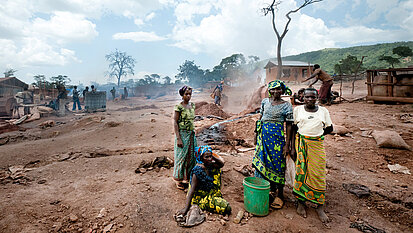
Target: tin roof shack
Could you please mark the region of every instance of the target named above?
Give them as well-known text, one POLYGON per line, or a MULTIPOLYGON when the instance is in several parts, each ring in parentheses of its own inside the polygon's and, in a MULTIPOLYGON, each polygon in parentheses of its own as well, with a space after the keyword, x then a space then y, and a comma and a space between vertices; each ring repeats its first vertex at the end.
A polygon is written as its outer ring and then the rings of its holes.
MULTIPOLYGON (((281 79, 281 80, 286 81, 296 81, 301 82, 303 79, 311 74, 311 68, 314 64, 311 64, 299 61, 283 61, 283 75, 281 79)), ((270 59, 267 64, 264 68, 266 69, 266 83, 276 80, 278 67, 277 66, 278 62, 275 60, 270 59)))
POLYGON ((367 70, 367 83, 366 81, 368 94, 366 98, 367 100, 371 100, 374 102, 392 102, 409 103, 413 103, 413 68, 396 68, 392 69, 367 70))
POLYGON ((0 78, 0 116, 2 116, 11 117, 12 115, 14 106, 18 104, 17 103, 14 97, 16 93, 23 91, 25 87, 29 87, 27 86, 29 85, 21 81, 15 77, 7 77, 3 78, 0 78))

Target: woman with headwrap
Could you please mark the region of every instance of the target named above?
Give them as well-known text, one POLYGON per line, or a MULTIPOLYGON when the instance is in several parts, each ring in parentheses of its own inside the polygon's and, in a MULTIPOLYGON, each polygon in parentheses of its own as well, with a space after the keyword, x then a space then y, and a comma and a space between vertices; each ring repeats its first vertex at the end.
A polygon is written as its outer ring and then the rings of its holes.
POLYGON ((190 173, 195 164, 194 149, 197 145, 194 128, 195 108, 195 104, 190 102, 192 94, 192 88, 187 86, 183 86, 179 91, 179 93, 182 97, 182 102, 174 107, 174 131, 176 136, 174 146, 174 168, 173 177, 176 183, 177 188, 184 190, 189 178, 190 173))
POLYGON ((184 216, 188 211, 191 205, 198 205, 200 209, 219 214, 226 215, 231 213, 231 208, 228 202, 222 198, 221 187, 221 169, 224 165, 224 161, 222 157, 212 152, 212 148, 209 146, 201 146, 195 148, 196 165, 192 170, 189 190, 187 196, 185 207, 176 214, 181 214, 184 216))
POLYGON ((252 163, 255 168, 255 176, 262 178, 270 182, 271 188, 270 203, 272 207, 278 209, 282 208, 284 201, 283 191, 285 180, 285 167, 286 161, 285 156, 291 152, 291 133, 293 118, 293 111, 291 103, 281 99, 281 95, 284 94, 291 95, 292 91, 281 80, 276 80, 268 83, 268 88, 269 98, 265 98, 262 100, 260 112, 261 116, 256 125, 257 141, 255 153, 252 163), (286 123, 286 136, 284 133, 284 123, 286 123), (275 191, 278 194, 275 196, 275 191))

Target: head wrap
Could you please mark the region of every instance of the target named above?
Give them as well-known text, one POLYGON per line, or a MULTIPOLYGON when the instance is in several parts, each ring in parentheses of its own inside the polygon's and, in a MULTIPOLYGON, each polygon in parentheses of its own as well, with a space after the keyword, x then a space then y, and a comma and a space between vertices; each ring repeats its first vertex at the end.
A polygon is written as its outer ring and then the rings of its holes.
POLYGON ((209 151, 210 152, 212 153, 212 148, 210 146, 206 145, 207 146, 200 146, 195 148, 195 154, 196 162, 200 164, 203 164, 202 160, 201 162, 202 155, 209 151))
POLYGON ((272 89, 276 88, 281 87, 282 91, 283 94, 292 95, 292 93, 291 89, 287 86, 286 86, 284 82, 280 80, 274 80, 276 81, 271 81, 268 85, 268 91, 270 98, 271 96, 271 95, 269 91, 271 89, 272 89))
POLYGON ((191 89, 189 86, 184 85, 184 86, 179 89, 179 93, 182 97, 183 96, 186 90, 191 89))

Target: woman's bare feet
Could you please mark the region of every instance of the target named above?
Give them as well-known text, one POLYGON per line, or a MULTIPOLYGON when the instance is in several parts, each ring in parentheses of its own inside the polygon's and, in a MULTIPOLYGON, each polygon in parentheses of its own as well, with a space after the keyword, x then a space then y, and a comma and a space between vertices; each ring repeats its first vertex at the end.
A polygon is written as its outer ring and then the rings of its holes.
POLYGON ((330 220, 324 211, 324 207, 323 205, 319 205, 316 209, 317 215, 318 213, 319 218, 325 227, 329 228, 330 226, 327 224, 331 221, 330 220))
POLYGON ((304 218, 308 217, 307 216, 306 214, 305 205, 303 203, 299 202, 298 201, 297 212, 298 214, 304 218))

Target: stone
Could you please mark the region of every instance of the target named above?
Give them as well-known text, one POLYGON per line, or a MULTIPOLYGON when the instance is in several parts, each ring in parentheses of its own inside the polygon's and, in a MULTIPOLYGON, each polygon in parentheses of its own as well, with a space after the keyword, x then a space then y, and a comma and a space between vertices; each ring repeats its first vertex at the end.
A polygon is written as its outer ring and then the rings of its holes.
POLYGON ((72 222, 76 222, 78 219, 78 218, 75 214, 71 213, 69 216, 69 220, 72 222))
POLYGON ((113 224, 109 224, 105 226, 103 230, 103 233, 109 232, 112 228, 113 226, 113 224))

